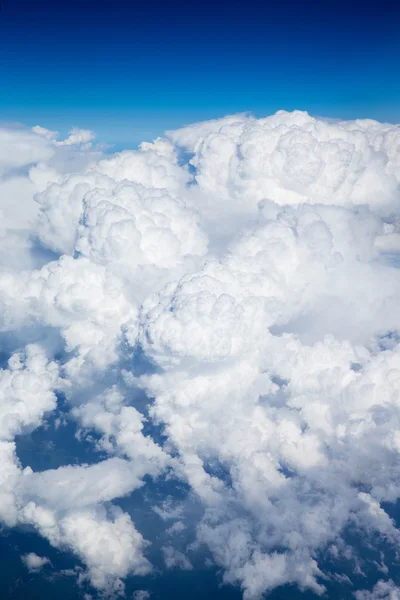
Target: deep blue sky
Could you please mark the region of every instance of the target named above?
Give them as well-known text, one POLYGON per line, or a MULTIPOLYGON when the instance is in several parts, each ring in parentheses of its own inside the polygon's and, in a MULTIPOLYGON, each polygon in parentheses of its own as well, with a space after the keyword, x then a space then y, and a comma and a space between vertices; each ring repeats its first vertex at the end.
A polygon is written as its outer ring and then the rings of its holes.
POLYGON ((84 0, 30 0, 0 0, 0 120, 38 124, 63 131, 74 125, 96 130, 102 140, 128 145, 184 123, 241 111, 251 111, 260 116, 278 110, 300 108, 319 115, 345 118, 368 117, 400 122, 400 34, 400 8, 397 3, 384 0, 374 2, 262 2, 247 0, 186 2, 153 0, 124 2, 117 0, 95 3, 84 0))

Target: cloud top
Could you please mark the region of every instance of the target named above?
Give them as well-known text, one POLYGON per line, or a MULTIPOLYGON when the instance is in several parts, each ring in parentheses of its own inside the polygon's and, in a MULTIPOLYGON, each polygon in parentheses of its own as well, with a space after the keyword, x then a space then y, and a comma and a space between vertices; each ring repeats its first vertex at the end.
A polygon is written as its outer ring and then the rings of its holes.
MULTIPOLYGON (((126 577, 154 573, 154 564, 194 573, 201 547, 221 571, 224 583, 241 586, 245 600, 254 600, 287 583, 322 595, 333 581, 352 582, 363 569, 376 569, 375 588, 355 590, 355 598, 397 598, 399 584, 391 574, 392 563, 379 547, 376 558, 366 559, 361 549, 378 537, 389 555, 398 546, 400 531, 387 506, 400 498, 398 456, 400 449, 400 333, 397 314, 400 298, 400 126, 365 120, 332 122, 300 112, 281 111, 264 119, 235 115, 186 127, 130 151, 107 155, 92 145, 94 133, 74 128, 65 140, 43 127, 0 129, 0 192, 19 209, 9 212, 10 201, 2 200, 1 209, 10 216, 1 228, 0 295, 0 334, 6 359, 0 374, 0 519, 8 526, 31 526, 55 548, 73 552, 86 567, 83 576, 99 594, 123 595, 126 577), (15 438, 46 424, 50 414, 57 414, 60 397, 64 407, 56 427, 72 422, 78 439, 91 444, 99 459, 42 471, 20 465, 15 438), (135 511, 136 494, 141 489, 159 525, 156 537, 146 539, 135 511), (168 482, 186 491, 179 500, 163 492, 150 496, 168 482)), ((38 570, 49 561, 32 553, 21 557, 29 570, 38 570)), ((135 598, 150 598, 147 590, 137 590, 135 598)))

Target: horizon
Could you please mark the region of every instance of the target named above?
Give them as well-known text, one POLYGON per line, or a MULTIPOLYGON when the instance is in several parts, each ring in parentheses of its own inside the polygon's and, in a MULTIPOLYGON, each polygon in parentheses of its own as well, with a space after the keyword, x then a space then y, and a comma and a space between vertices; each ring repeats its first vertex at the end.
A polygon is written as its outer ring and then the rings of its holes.
POLYGON ((94 130, 100 140, 120 147, 159 136, 166 130, 179 128, 188 123, 249 111, 259 118, 280 110, 305 110, 315 116, 346 119, 369 118, 387 122, 400 122, 400 83, 396 76, 400 46, 396 31, 400 9, 386 0, 380 3, 356 1, 350 12, 345 1, 320 4, 313 0, 300 4, 291 0, 280 5, 270 2, 262 4, 255 1, 190 4, 174 0, 168 4, 158 0, 148 3, 93 3, 88 1, 51 4, 42 0, 32 3, 25 0, 5 0, 0 11, 0 77, 3 85, 0 100, 0 120, 21 122, 30 127, 37 125, 67 133, 72 127, 94 130))

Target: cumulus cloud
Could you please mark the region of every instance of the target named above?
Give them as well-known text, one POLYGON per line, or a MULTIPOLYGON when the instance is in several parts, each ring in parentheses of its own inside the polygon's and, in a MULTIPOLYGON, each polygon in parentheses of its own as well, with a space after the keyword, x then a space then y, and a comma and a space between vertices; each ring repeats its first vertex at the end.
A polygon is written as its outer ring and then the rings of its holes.
POLYGON ((371 591, 364 590, 355 592, 356 600, 398 600, 400 597, 400 588, 396 586, 392 580, 386 581, 379 581, 374 587, 371 591))
POLYGON ((123 585, 121 578, 125 578, 128 574, 145 575, 151 571, 151 565, 143 555, 143 550, 147 544, 141 535, 135 528, 129 516, 115 507, 112 511, 111 517, 107 519, 91 511, 74 513, 62 520, 62 535, 61 542, 66 543, 80 555, 88 567, 90 579, 94 587, 112 589, 118 591, 123 585))
MULTIPOLYGON (((93 132, 74 129, 64 141, 46 128, 3 128, 0 133, 0 192, 29 206, 29 220, 10 220, 1 231, 0 246, 14 256, 0 260, 0 332, 8 362, 0 372, 0 518, 8 526, 32 526, 56 548, 74 552, 86 567, 85 576, 100 593, 124 594, 124 578, 152 572, 152 539, 145 539, 134 515, 117 504, 141 487, 162 532, 161 551, 165 569, 194 569, 182 548, 183 531, 193 553, 205 547, 222 572, 224 583, 241 586, 245 600, 254 600, 287 583, 323 595, 329 580, 352 582, 352 575, 361 570, 360 548, 375 536, 393 550, 399 543, 400 531, 387 506, 400 498, 398 456, 400 449, 400 331, 398 326, 400 243, 400 127, 367 120, 330 122, 301 112, 281 112, 263 119, 241 114, 186 127, 133 150, 106 156, 91 148, 93 132), (75 425, 77 439, 92 444, 99 461, 40 471, 20 464, 15 439, 42 425, 62 395, 66 402, 64 418, 75 425), (151 495, 161 479, 182 486, 179 499, 164 491, 151 495), (346 572, 331 574, 322 557, 328 553, 339 569, 347 561, 346 572)), ((398 582, 383 579, 372 589, 355 591, 355 598, 397 598, 398 582)), ((380 578, 389 569, 377 556, 380 578)), ((138 590, 133 597, 148 598, 148 591, 138 590)), ((3 213, 11 202, 1 199, 3 213)))
POLYGON ((261 200, 268 199, 282 205, 293 205, 305 203, 319 203, 339 205, 368 203, 376 209, 396 200, 396 192, 398 177, 398 159, 397 145, 400 132, 398 126, 380 124, 368 120, 328 122, 316 119, 300 111, 290 113, 281 110, 273 116, 261 119, 239 117, 223 119, 172 132, 168 135, 173 142, 194 154, 191 163, 196 169, 196 180, 202 189, 225 200, 229 199, 243 211, 248 212, 261 200))
POLYGON ((28 345, 23 353, 14 353, 8 361, 9 368, 0 370, 0 440, 10 440, 25 430, 34 429, 40 424, 45 413, 54 409, 56 404, 56 397, 53 391, 58 377, 58 365, 54 362, 48 363, 41 346, 28 345))
POLYGON ((83 130, 75 127, 69 132, 69 136, 64 140, 55 143, 60 146, 68 146, 80 144, 84 144, 86 147, 90 147, 89 143, 95 138, 95 133, 89 130, 83 130))
POLYGON ((48 140, 52 141, 56 146, 64 146, 83 145, 87 148, 91 147, 90 146, 90 142, 96 137, 94 132, 87 130, 83 130, 79 128, 75 127, 70 130, 68 137, 60 141, 56 141, 59 136, 59 132, 50 130, 38 125, 33 127, 32 131, 48 140))
POLYGON ((40 570, 45 565, 50 563, 49 559, 45 557, 41 557, 34 553, 29 553, 20 557, 30 572, 35 572, 40 570))

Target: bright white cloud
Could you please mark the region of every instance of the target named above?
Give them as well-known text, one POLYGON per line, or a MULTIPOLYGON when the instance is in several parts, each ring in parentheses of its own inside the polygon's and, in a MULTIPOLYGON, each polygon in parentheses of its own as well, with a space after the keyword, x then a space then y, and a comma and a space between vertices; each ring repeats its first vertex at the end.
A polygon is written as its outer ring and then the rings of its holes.
POLYGON ((41 557, 34 553, 29 553, 20 557, 24 563, 29 571, 33 571, 34 572, 39 570, 45 565, 50 563, 49 559, 45 557, 41 557))
MULTIPOLYGON (((69 132, 69 136, 65 140, 61 141, 55 142, 57 146, 67 146, 83 144, 87 147, 90 147, 89 143, 95 138, 95 133, 89 130, 83 130, 75 127, 69 132)), ((49 132, 46 132, 47 135, 49 132)))
POLYGON ((47 129, 38 125, 33 127, 32 131, 37 134, 52 142, 57 146, 71 146, 84 145, 86 149, 90 147, 90 142, 96 137, 94 132, 89 130, 85 130, 75 127, 70 130, 68 137, 60 141, 56 141, 59 136, 59 132, 47 129))
POLYGON ((10 368, 0 370, 0 440, 11 440, 18 434, 24 431, 34 429, 39 426, 45 413, 54 409, 56 405, 56 397, 53 391, 58 377, 58 365, 54 362, 49 364, 41 346, 28 345, 24 353, 17 353, 12 355, 8 362, 10 368))
MULTIPOLYGON (((0 333, 7 338, 8 366, 0 371, 0 518, 8 526, 31 525, 55 547, 70 550, 82 559, 92 586, 109 594, 123 594, 124 578, 151 572, 151 547, 132 517, 115 506, 117 500, 161 477, 189 487, 190 501, 157 495, 151 507, 163 533, 162 555, 166 569, 193 570, 192 561, 178 544, 193 534, 191 553, 203 543, 223 573, 224 582, 241 586, 245 600, 257 600, 265 593, 288 583, 323 594, 327 581, 321 554, 328 551, 338 562, 348 560, 350 582, 357 549, 348 549, 346 529, 357 532, 360 542, 374 534, 396 549, 400 532, 384 507, 400 498, 398 459, 400 448, 400 333, 397 314, 400 298, 400 152, 400 127, 365 120, 328 122, 300 112, 280 112, 263 120, 242 114, 190 126, 129 151, 107 156, 89 150, 93 132, 74 129, 66 140, 38 126, 30 130, 10 128, 0 131, 0 208, 8 217, 0 236, 4 259, 0 260, 0 333), (64 394, 79 439, 92 442, 101 456, 96 464, 75 464, 41 472, 20 466, 14 438, 40 426, 56 405, 59 392, 64 394), (30 217, 18 222, 19 205, 30 217)), ((357 599, 397 598, 397 583, 382 580, 371 590, 355 591, 357 599)), ((138 600, 150 597, 143 589, 134 594, 138 600)))
POLYGON ((364 120, 349 122, 327 122, 310 117, 307 113, 280 111, 274 115, 263 119, 232 117, 187 128, 168 134, 173 142, 194 153, 191 163, 196 167, 196 180, 202 189, 222 199, 228 199, 242 211, 250 212, 258 202, 267 199, 282 205, 317 203, 339 205, 368 203, 376 209, 396 201, 399 161, 397 146, 400 133, 399 126, 386 125, 364 120))

